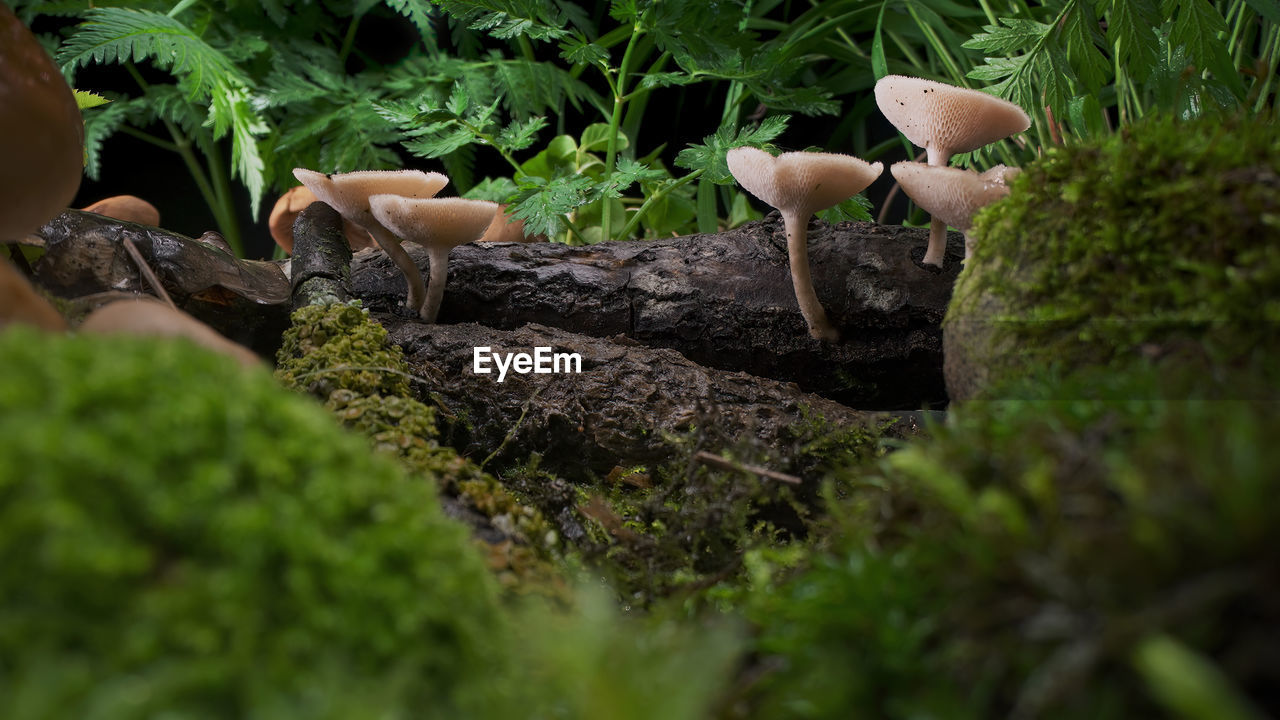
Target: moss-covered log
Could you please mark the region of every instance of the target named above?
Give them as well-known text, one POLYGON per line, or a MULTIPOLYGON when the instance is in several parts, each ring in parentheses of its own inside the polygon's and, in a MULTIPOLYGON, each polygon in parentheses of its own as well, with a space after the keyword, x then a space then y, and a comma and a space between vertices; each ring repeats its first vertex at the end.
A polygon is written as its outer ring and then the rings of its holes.
MULTIPOLYGON (((624 335, 651 347, 671 348, 704 365, 797 383, 804 389, 861 409, 914 408, 944 400, 940 323, 949 300, 962 248, 959 235, 953 236, 947 268, 941 273, 922 267, 918 261, 926 241, 926 231, 862 223, 812 224, 809 243, 814 283, 821 301, 844 339, 835 345, 811 339, 791 287, 784 231, 775 214, 762 222, 719 234, 575 247, 556 244, 475 244, 457 248, 451 253, 448 283, 440 318, 443 323, 474 322, 506 330, 532 322, 597 337, 624 335)), ((406 293, 403 279, 383 253, 357 253, 353 267, 354 289, 370 308, 389 310, 402 304, 406 293)), ((411 256, 425 266, 425 251, 410 246, 411 256)))
MULTIPOLYGON (((804 393, 793 384, 762 379, 742 373, 704 368, 671 350, 648 348, 633 342, 600 339, 534 324, 512 331, 499 331, 472 323, 433 326, 381 314, 391 341, 403 347, 409 364, 421 381, 416 387, 424 398, 440 404, 439 421, 450 442, 479 461, 495 453, 498 459, 520 461, 536 451, 559 472, 574 477, 591 470, 603 474, 618 465, 645 464, 669 459, 673 453, 666 434, 702 430, 711 436, 737 440, 755 439, 763 447, 784 448, 818 422, 834 432, 877 431, 896 418, 888 432, 901 435, 919 428, 916 415, 860 412, 815 395, 804 393), (476 374, 476 347, 489 348, 484 354, 534 353, 537 347, 549 348, 548 354, 578 354, 581 372, 519 374, 510 369, 500 381, 495 361, 485 360, 488 374, 476 374)), ((560 369, 579 368, 566 361, 560 369)))

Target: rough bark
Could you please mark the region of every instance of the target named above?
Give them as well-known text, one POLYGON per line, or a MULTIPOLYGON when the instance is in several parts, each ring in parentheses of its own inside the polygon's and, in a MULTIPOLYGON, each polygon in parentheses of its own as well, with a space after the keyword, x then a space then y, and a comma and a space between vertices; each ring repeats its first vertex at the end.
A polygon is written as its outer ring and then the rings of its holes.
POLYGON ((42 227, 37 234, 43 241, 45 252, 33 267, 40 285, 60 297, 73 298, 110 291, 150 293, 140 271, 123 246, 123 238, 130 238, 177 306, 226 336, 269 358, 278 348, 281 334, 288 325, 289 281, 275 263, 241 260, 212 245, 153 227, 134 224, 74 210, 67 210, 42 227))
POLYGON ((299 213, 293 224, 293 257, 290 268, 293 303, 294 309, 314 304, 341 303, 351 299, 351 247, 345 234, 341 215, 324 202, 313 202, 299 213))
POLYGON ((916 414, 858 412, 794 386, 741 373, 705 368, 670 350, 649 348, 623 338, 600 339, 533 324, 505 332, 476 324, 428 325, 384 313, 376 317, 388 329, 391 341, 402 346, 414 373, 423 380, 416 385, 424 400, 440 404, 445 425, 453 428, 449 441, 479 461, 494 453, 499 462, 523 460, 536 451, 560 472, 573 478, 587 472, 605 473, 615 466, 661 462, 673 453, 663 434, 687 432, 691 427, 713 426, 718 435, 728 438, 754 438, 767 447, 784 447, 796 427, 818 416, 841 428, 876 428, 897 417, 892 433, 912 433, 920 421, 916 414), (581 357, 581 373, 519 374, 510 371, 501 383, 496 373, 474 373, 474 347, 488 346, 496 353, 519 352, 532 354, 537 347, 549 347, 553 353, 578 353, 581 357))
MULTIPOLYGON (((865 223, 811 224, 809 244, 814 284, 828 314, 843 338, 835 345, 810 338, 791 287, 784 230, 776 215, 726 233, 576 247, 546 243, 525 244, 487 243, 458 247, 451 253, 448 282, 440 318, 443 323, 473 322, 507 330, 532 322, 597 337, 624 335, 648 346, 674 349, 697 363, 787 381, 850 406, 868 409, 913 409, 944 402, 940 325, 963 252, 962 236, 951 234, 946 269, 939 271, 919 264, 928 231, 865 223)), ((392 311, 403 304, 406 289, 400 275, 382 253, 358 252, 353 263, 354 291, 369 307, 392 311)), ((408 246, 419 265, 427 264, 425 250, 408 246)))

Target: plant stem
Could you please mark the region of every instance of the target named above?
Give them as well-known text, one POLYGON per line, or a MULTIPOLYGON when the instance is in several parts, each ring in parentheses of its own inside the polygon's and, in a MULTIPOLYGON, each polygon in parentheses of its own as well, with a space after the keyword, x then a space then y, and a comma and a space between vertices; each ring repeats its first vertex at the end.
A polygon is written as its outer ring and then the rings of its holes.
MULTIPOLYGON (((607 178, 614 173, 617 154, 617 137, 626 101, 626 85, 631 66, 632 56, 636 45, 645 32, 644 24, 648 16, 648 10, 633 24, 631 37, 625 50, 616 81, 613 85, 614 95, 614 104, 610 122, 606 153, 604 174, 607 178)), ((605 202, 602 207, 601 236, 605 239, 612 239, 610 234, 612 209, 611 203, 605 202)))
POLYGON ((621 237, 628 237, 633 233, 651 204, 661 199, 674 190, 698 178, 705 172, 703 168, 690 173, 675 181, 663 187, 646 198, 643 203, 634 213, 621 233, 621 237))

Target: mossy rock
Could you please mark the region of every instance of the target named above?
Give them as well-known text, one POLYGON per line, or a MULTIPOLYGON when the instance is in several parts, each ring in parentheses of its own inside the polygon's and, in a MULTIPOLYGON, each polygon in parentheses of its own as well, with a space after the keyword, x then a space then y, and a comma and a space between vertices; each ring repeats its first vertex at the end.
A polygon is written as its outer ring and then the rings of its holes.
POLYGON ((962 401, 981 395, 984 388, 1042 365, 1070 369, 1125 361, 1135 355, 1193 363, 1208 372, 1273 359, 1280 346, 1280 252, 1280 133, 1267 121, 1208 116, 1191 122, 1158 117, 1123 129, 1105 140, 1052 149, 1015 179, 1010 197, 979 214, 972 231, 978 239, 976 251, 959 278, 944 326, 944 371, 951 400, 962 401))
POLYGON ((233 362, 180 341, 52 336, 10 327, 0 339, 0 566, 0 715, 7 717, 256 717, 401 716, 452 717, 468 704, 467 694, 499 666, 503 624, 495 586, 463 527, 443 517, 432 483, 406 476, 393 462, 370 451, 366 440, 348 433, 314 401, 279 387, 266 370, 244 370, 233 362))
POLYGON ((1003 400, 959 405, 929 441, 895 452, 831 513, 841 530, 807 570, 783 583, 756 585, 746 613, 756 624, 752 685, 741 699, 751 717, 864 718, 1258 718, 1280 713, 1280 602, 1280 506, 1273 500, 1280 491, 1280 417, 1273 402, 1225 398, 1184 368, 1142 364, 1124 369, 1091 368, 1063 376, 1041 372, 1000 390, 1003 400))

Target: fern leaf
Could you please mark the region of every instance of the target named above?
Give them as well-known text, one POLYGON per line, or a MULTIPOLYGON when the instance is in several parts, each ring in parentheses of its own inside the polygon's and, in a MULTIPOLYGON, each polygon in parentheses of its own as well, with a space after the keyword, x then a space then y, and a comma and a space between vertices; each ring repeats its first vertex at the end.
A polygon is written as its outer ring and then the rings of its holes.
POLYGON ((1207 69, 1239 99, 1243 99, 1245 95, 1244 86, 1226 45, 1219 37, 1226 37, 1228 30, 1224 17, 1206 0, 1166 0, 1164 8, 1166 13, 1174 16, 1169 38, 1170 45, 1174 47, 1182 46, 1186 48, 1191 59, 1202 69, 1207 69))
POLYGON ((84 115, 85 133, 85 175, 95 181, 100 180, 101 164, 101 153, 103 142, 112 135, 128 120, 130 115, 136 108, 132 106, 133 100, 118 100, 97 111, 84 115))
POLYGON ((705 137, 702 145, 691 145, 678 153, 675 163, 678 167, 690 170, 703 170, 706 179, 717 184, 724 185, 733 183, 734 179, 728 168, 725 156, 730 148, 747 145, 764 148, 784 132, 790 116, 776 115, 765 118, 757 127, 739 130, 726 125, 718 129, 715 134, 705 137))
POLYGON ((1024 51, 1036 45, 1052 30, 1054 26, 1028 19, 1000 17, 1000 25, 987 25, 982 27, 984 32, 976 34, 962 44, 964 48, 1006 56, 1016 52, 1024 51))
POLYGON ((406 18, 414 25, 427 48, 433 52, 437 47, 437 39, 433 21, 433 4, 428 0, 383 0, 388 7, 406 18))
POLYGON ((1111 0, 1111 10, 1108 16, 1107 41, 1114 50, 1118 62, 1137 80, 1145 81, 1157 64, 1159 44, 1155 31, 1159 24, 1156 9, 1150 0, 1111 0))
POLYGON ((526 225, 526 234, 542 234, 553 237, 567 229, 564 219, 567 214, 593 201, 597 196, 595 182, 586 176, 574 174, 558 177, 551 180, 530 176, 523 176, 520 180, 519 192, 512 198, 513 202, 510 212, 515 218, 523 220, 526 225))

